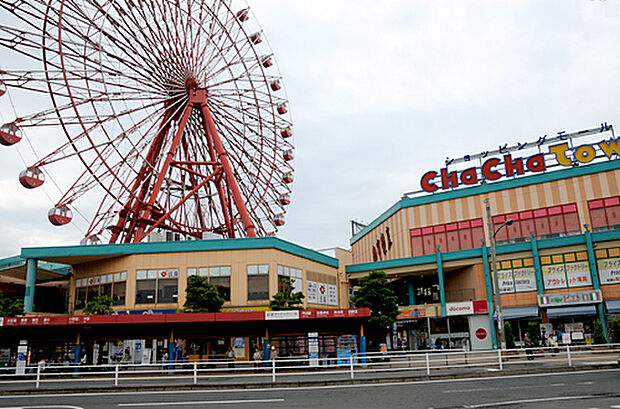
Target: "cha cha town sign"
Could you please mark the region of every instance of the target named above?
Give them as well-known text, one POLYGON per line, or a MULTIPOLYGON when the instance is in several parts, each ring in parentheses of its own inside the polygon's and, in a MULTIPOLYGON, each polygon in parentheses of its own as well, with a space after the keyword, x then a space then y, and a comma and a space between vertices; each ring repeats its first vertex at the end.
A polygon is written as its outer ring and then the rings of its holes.
POLYGON ((536 173, 543 172, 552 167, 558 166, 569 167, 579 164, 586 164, 598 158, 612 159, 613 155, 620 156, 620 147, 618 143, 618 138, 613 138, 613 127, 604 123, 601 127, 568 134, 561 132, 553 138, 542 137, 536 142, 524 143, 510 148, 504 146, 493 152, 487 152, 454 160, 446 160, 446 165, 454 163, 463 163, 478 159, 481 165, 459 170, 449 171, 447 166, 439 171, 428 171, 421 178, 421 186, 424 191, 431 193, 441 190, 455 189, 461 186, 474 185, 488 181, 494 181, 505 178, 523 175, 527 172, 536 173), (591 143, 574 144, 574 139, 601 133, 612 131, 612 137, 591 143), (528 151, 536 147, 537 153, 524 157, 513 157, 512 152, 524 150, 528 151), (485 158, 490 154, 504 154, 501 158, 497 157, 485 158), (544 145, 548 151, 541 152, 544 145), (559 141, 562 143, 548 144, 559 141))

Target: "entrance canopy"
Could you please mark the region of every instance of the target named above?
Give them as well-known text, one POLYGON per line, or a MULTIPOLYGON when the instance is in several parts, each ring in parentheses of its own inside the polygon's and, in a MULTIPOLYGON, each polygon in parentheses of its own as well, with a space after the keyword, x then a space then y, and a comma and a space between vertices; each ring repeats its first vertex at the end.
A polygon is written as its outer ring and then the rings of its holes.
POLYGON ((571 316, 592 315, 596 315, 596 307, 592 305, 587 305, 583 306, 574 306, 568 307, 548 308, 547 313, 548 317, 571 316))
MULTIPOLYGON (((505 320, 522 318, 537 317, 539 316, 539 306, 524 306, 522 307, 511 307, 502 309, 503 317, 505 320)), ((497 311, 495 311, 494 319, 497 319, 497 311)))

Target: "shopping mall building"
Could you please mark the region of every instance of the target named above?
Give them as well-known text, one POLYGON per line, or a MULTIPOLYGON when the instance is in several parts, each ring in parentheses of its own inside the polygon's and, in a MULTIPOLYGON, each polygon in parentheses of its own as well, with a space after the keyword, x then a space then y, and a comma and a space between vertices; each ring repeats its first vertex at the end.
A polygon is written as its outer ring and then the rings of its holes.
POLYGON ((27 339, 34 353, 76 357, 76 348, 88 352, 91 361, 99 355, 111 360, 129 346, 135 356, 148 350, 147 361, 180 354, 191 359, 223 356, 228 346, 234 346, 237 359, 250 359, 253 349, 275 344, 283 355, 306 355, 308 335, 317 333, 321 343, 321 356, 336 356, 341 348, 362 350, 368 310, 350 305, 350 294, 359 279, 375 269, 386 272, 401 309, 390 345, 419 350, 437 344, 476 349, 496 348, 495 315, 490 235, 495 234, 499 291, 504 319, 511 323, 517 342, 521 341, 528 322, 540 322, 547 331, 560 330, 572 342, 591 342, 593 324, 598 318, 605 326, 620 310, 620 150, 611 128, 604 123, 600 128, 542 137, 535 141, 446 161, 443 168, 426 172, 420 180, 421 191, 407 194, 368 225, 363 226, 351 237, 351 250, 315 251, 275 238, 188 241, 22 249, 21 257, 0 261, 0 291, 24 292, 27 317, 4 319, 0 349, 13 350, 20 340, 27 339), (182 314, 188 276, 207 276, 226 300, 220 314, 182 314), (281 289, 281 278, 291 278, 294 288, 305 293, 304 311, 269 312, 269 299, 281 289), (82 310, 86 303, 101 293, 113 297, 115 315, 102 317, 84 316, 82 310), (48 293, 57 301, 53 307, 39 295, 48 293))

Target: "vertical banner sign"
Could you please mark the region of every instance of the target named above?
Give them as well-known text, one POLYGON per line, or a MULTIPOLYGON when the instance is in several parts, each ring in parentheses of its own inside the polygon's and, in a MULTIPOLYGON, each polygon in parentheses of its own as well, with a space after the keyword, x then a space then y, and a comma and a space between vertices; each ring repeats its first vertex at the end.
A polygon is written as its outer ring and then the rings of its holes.
POLYGON ((245 353, 245 338, 243 337, 234 337, 233 340, 233 351, 236 359, 244 359, 246 358, 245 353))
POLYGON ((319 363, 319 347, 318 332, 309 332, 308 335, 308 342, 309 364, 310 367, 318 367, 319 363))
POLYGON ((26 362, 27 358, 28 348, 27 341, 21 340, 18 346, 17 353, 16 370, 15 375, 24 375, 25 373, 26 362))

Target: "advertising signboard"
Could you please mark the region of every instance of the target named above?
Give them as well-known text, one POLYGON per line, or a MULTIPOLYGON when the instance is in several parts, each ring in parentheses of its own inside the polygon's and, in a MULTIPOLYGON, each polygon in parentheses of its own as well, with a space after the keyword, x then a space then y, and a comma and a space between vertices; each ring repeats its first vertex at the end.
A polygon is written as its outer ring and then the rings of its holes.
POLYGON ((319 347, 318 332, 309 332, 308 335, 308 343, 309 365, 311 367, 319 367, 319 347))
POLYGON ((548 294, 538 295, 538 302, 540 307, 553 307, 569 305, 591 304, 602 302, 602 295, 600 290, 591 290, 593 291, 575 292, 568 293, 548 294))
POLYGON ((620 258, 611 258, 607 259, 598 260, 598 271, 601 285, 610 284, 615 284, 620 283, 620 258))
POLYGON ((446 303, 446 315, 449 316, 466 315, 470 315, 474 314, 474 309, 473 302, 470 301, 466 302, 446 303))

